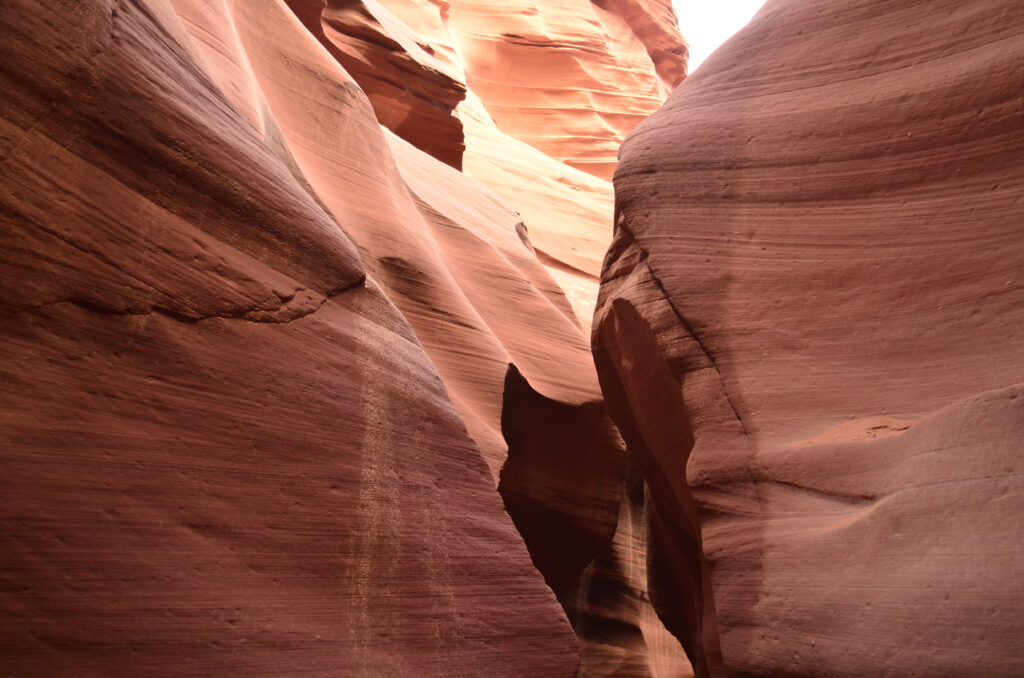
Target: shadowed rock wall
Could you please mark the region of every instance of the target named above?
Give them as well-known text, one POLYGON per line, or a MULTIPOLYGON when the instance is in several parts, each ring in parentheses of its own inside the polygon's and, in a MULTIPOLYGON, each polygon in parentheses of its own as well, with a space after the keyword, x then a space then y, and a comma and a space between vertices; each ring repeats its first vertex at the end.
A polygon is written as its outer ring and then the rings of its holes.
POLYGON ((702 676, 1016 676, 1024 669, 1021 620, 1024 415, 1024 130, 1024 15, 1016 2, 898 2, 855 0, 827 3, 770 0, 751 24, 718 51, 625 141, 616 175, 617 235, 605 262, 593 340, 607 405, 650 487, 658 515, 678 552, 678 568, 652 574, 652 596, 668 627, 682 639, 702 676))
POLYGON ((438 675, 574 675, 579 660, 575 640, 562 610, 535 570, 494 489, 493 478, 413 329, 385 295, 350 236, 372 198, 378 224, 397 224, 399 206, 412 204, 364 95, 281 2, 169 4, 157 0, 68 6, 15 3, 0 9, 5 100, 2 106, 3 216, 2 408, 2 672, 6 675, 438 675), (314 192, 333 179, 329 193, 314 192))

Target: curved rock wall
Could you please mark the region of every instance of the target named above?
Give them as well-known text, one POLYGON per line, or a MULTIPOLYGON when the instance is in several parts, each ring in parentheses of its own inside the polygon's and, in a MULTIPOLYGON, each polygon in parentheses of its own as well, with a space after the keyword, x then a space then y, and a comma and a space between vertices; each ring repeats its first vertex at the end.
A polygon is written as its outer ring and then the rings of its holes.
POLYGON ((558 161, 607 180, 614 170, 618 147, 626 134, 660 105, 666 95, 685 78, 687 48, 679 32, 671 4, 665 0, 561 0, 484 2, 413 0, 287 0, 366 91, 382 123, 413 144, 458 168, 461 159, 452 153, 457 146, 441 152, 439 144, 458 137, 451 127, 474 117, 558 161), (472 94, 465 109, 452 113, 454 106, 465 98, 467 88, 472 94))
MULTIPOLYGON (((640 564, 645 557, 642 482, 624 499, 623 445, 605 411, 584 332, 611 205, 610 185, 501 132, 466 81, 455 50, 425 37, 444 27, 445 6, 310 0, 103 0, 45 5, 24 0, 0 8, 1 162, 0 372, 11 387, 0 394, 0 518, 6 526, 0 564, 4 675, 468 675, 555 676, 581 675, 687 676, 689 663, 652 612, 640 564), (558 283, 579 281, 571 304, 558 283), (471 177, 485 178, 507 193, 503 198, 471 177), (422 35, 404 23, 413 11, 422 35), (517 212, 507 198, 531 200, 517 212)), ((638 14, 652 81, 682 64, 644 10, 638 14)))
POLYGON ((565 292, 580 321, 589 331, 601 260, 609 242, 613 197, 609 180, 623 136, 660 105, 667 93, 684 78, 687 52, 669 2, 549 0, 540 3, 505 0, 495 3, 412 0, 288 0, 289 5, 368 95, 379 120, 401 138, 481 182, 515 206, 543 263, 565 292))
POLYGON ((612 177, 619 145, 626 134, 661 104, 665 95, 685 78, 686 45, 680 37, 670 2, 660 0, 647 3, 580 0, 527 0, 487 2, 456 0, 448 7, 448 22, 466 74, 466 82, 501 131, 570 166, 607 180, 612 177))
MULTIPOLYGON (((3 361, 3 480, 4 674, 185 675, 216 673, 315 675, 573 675, 578 662, 575 640, 555 599, 533 567, 493 488, 493 479, 416 335, 365 268, 349 235, 359 223, 394 228, 415 208, 364 96, 281 3, 164 3, 154 2, 79 6, 68 25, 68 7, 6 6, 3 11, 3 153, 4 170, 3 361)), ((555 315, 569 325, 566 303, 555 315)))
POLYGON ((1017 676, 1024 668, 1021 615, 1024 416, 1024 130, 1024 16, 1017 2, 843 0, 828 4, 770 0, 753 22, 701 66, 624 144, 615 180, 618 208, 615 240, 605 263, 593 338, 599 374, 610 410, 650 486, 656 511, 680 551, 670 572, 651 572, 655 605, 694 658, 699 675, 786 676, 1017 676))

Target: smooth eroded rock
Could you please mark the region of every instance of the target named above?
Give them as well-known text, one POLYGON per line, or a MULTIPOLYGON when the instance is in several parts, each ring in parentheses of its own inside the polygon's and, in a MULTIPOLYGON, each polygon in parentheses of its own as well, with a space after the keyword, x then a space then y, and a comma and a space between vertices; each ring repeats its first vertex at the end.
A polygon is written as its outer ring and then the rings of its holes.
POLYGON ((409 200, 397 187, 351 168, 323 197, 314 192, 333 166, 311 161, 324 153, 336 160, 358 145, 379 149, 374 168, 393 164, 368 102, 283 2, 14 3, 0 9, 0 72, 6 97, 0 107, 2 248, 0 314, 0 520, 4 524, 0 563, 0 651, 3 675, 572 676, 579 665, 577 642, 555 597, 534 567, 494 488, 493 477, 415 333, 367 269, 350 233, 359 205, 337 208, 346 192, 409 200))
POLYGON ((693 603, 688 613, 665 622, 697 656, 698 675, 789 676, 1017 676, 1024 670, 1021 557, 1024 348, 1024 170, 1019 160, 1024 150, 1024 18, 1015 2, 909 3, 858 0, 824 4, 770 1, 749 26, 719 50, 626 140, 616 175, 617 233, 604 267, 594 335, 598 370, 612 414, 652 489, 656 506, 676 545, 691 541, 679 561, 695 564, 658 575, 653 597, 693 603))

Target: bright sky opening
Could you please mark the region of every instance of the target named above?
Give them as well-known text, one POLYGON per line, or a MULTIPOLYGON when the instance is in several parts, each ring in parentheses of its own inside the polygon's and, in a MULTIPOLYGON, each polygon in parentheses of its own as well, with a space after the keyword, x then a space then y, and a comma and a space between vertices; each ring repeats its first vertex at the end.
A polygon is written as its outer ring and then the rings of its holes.
POLYGON ((765 0, 672 0, 678 18, 680 29, 690 46, 689 73, 695 71, 705 58, 709 55, 721 44, 748 23, 760 7, 764 4, 765 0))

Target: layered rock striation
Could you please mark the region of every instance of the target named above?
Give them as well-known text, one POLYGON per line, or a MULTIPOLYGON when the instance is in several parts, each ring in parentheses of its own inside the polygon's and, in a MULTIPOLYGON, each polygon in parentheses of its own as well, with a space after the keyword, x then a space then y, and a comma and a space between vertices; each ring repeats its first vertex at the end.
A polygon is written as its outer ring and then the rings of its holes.
POLYGON ((527 228, 539 258, 564 291, 587 332, 593 311, 601 260, 609 242, 613 198, 610 178, 618 147, 627 132, 659 106, 667 93, 684 78, 687 51, 668 1, 604 3, 585 0, 559 0, 531 3, 432 2, 425 0, 290 0, 286 3, 367 94, 379 121, 404 140, 481 182, 514 206, 527 228))
MULTIPOLYGON (((35 675, 573 675, 579 660, 573 632, 504 511, 486 464, 415 333, 370 272, 346 228, 365 215, 337 195, 361 192, 380 201, 412 203, 401 182, 389 181, 387 145, 364 96, 284 5, 273 1, 176 5, 155 0, 142 3, 94 3, 76 8, 21 3, 3 8, 3 192, 2 408, 2 674, 35 675), (334 175, 322 155, 364 161, 334 175), (330 176, 332 192, 319 195, 312 189, 330 176), (375 159, 353 152, 361 145, 379 152, 375 159)), ((378 223, 391 225, 399 215, 382 209, 378 223)))
POLYGON ((672 564, 650 572, 653 602, 670 630, 683 641, 701 676, 1017 676, 1024 668, 1021 615, 1024 416, 1024 113, 1024 16, 1015 2, 896 2, 849 0, 826 5, 774 0, 625 141, 615 181, 618 210, 614 242, 605 261, 593 339, 598 370, 609 408, 652 492, 652 561, 672 564))
MULTIPOLYGON (((509 18, 481 19, 470 6, 309 0, 104 0, 46 5, 24 0, 0 8, 0 79, 9 95, 0 105, 2 256, 0 267, 0 372, 11 387, 0 393, 0 518, 5 526, 0 558, 3 673, 11 675, 468 675, 551 676, 588 675, 687 676, 689 663, 650 607, 646 585, 642 481, 626 469, 622 442, 605 410, 585 333, 611 206, 611 185, 503 131, 470 86, 468 33, 478 42, 509 18)), ((637 121, 680 76, 685 53, 665 3, 635 7, 636 29, 591 34, 594 63, 618 63, 619 47, 632 55, 618 66, 617 106, 634 85, 640 102, 623 119, 637 121)), ((576 22, 556 2, 525 23, 560 19, 565 34, 576 22)), ((577 100, 562 109, 569 135, 587 119, 577 100)), ((572 56, 582 70, 588 51, 572 56)))

